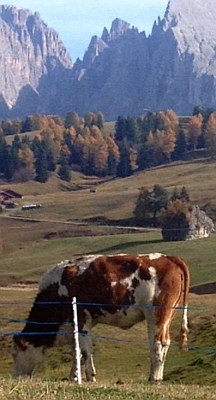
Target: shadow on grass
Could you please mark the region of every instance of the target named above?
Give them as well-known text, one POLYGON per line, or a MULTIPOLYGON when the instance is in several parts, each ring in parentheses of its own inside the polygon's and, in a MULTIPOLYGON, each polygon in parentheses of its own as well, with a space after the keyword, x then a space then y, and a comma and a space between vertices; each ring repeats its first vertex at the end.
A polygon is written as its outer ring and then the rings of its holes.
POLYGON ((121 251, 121 253, 126 249, 139 246, 139 245, 143 245, 152 244, 162 243, 164 241, 161 239, 156 239, 154 240, 149 240, 151 241, 146 240, 142 241, 133 241, 124 243, 120 243, 116 245, 107 247, 105 247, 97 251, 96 253, 100 254, 112 252, 121 251))

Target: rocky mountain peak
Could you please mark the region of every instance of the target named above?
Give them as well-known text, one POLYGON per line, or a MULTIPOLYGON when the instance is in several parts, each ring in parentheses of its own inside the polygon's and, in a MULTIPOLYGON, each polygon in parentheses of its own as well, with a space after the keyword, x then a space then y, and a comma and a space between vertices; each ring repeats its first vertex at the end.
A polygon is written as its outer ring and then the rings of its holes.
POLYGON ((127 30, 130 29, 130 24, 127 22, 118 18, 116 18, 112 23, 110 33, 110 38, 113 39, 117 37, 117 36, 124 35, 127 30))
POLYGON ((171 0, 168 4, 163 23, 163 29, 167 32, 171 30, 178 44, 178 50, 182 55, 186 52, 193 55, 194 59, 194 69, 199 75, 205 73, 213 73, 216 77, 215 70, 215 62, 211 63, 205 62, 210 59, 213 60, 215 52, 216 38, 216 30, 212 28, 215 26, 216 4, 216 0, 205 0, 205 3, 201 0, 171 0))
POLYGON ((57 32, 47 27, 37 12, 33 14, 30 10, 26 10, 12 6, 1 5, 0 8, 0 49, 1 53, 0 62, 0 91, 7 106, 10 109, 15 105, 20 95, 21 91, 28 87, 36 94, 38 91, 38 87, 41 77, 49 76, 55 70, 61 68, 72 69, 72 63, 71 59, 57 32))
POLYGON ((102 40, 104 39, 97 37, 99 36, 93 36, 88 47, 88 50, 85 52, 83 60, 83 68, 87 68, 88 67, 93 63, 95 59, 107 46, 107 44, 102 40))
POLYGON ((84 76, 83 73, 83 69, 87 68, 94 62, 95 58, 99 56, 106 48, 110 46, 110 41, 114 40, 120 36, 123 36, 130 28, 130 24, 120 19, 116 18, 112 23, 110 31, 105 27, 104 27, 101 38, 97 36, 93 36, 91 39, 90 43, 87 50, 84 55, 83 59, 82 68, 82 76, 84 76))

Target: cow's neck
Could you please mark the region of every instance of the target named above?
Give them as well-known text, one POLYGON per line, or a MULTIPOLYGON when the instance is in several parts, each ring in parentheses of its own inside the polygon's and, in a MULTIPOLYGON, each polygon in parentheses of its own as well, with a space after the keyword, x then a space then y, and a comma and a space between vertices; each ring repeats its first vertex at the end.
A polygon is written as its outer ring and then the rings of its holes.
POLYGON ((61 325, 67 321, 72 321, 72 306, 69 300, 66 296, 59 296, 57 291, 51 290, 39 293, 36 298, 29 314, 28 319, 24 328, 22 332, 25 339, 36 347, 42 346, 47 347, 51 347, 55 340, 57 334, 61 325))

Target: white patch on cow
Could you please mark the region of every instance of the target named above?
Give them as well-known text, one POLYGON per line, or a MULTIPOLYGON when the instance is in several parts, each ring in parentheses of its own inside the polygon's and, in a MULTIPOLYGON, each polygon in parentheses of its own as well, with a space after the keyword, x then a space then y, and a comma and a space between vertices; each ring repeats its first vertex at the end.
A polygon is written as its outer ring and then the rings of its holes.
POLYGON ((101 255, 97 255, 92 254, 81 257, 75 260, 74 263, 79 269, 79 271, 78 275, 82 274, 89 266, 91 263, 92 262, 99 257, 101 257, 101 255))
POLYGON ((132 284, 133 279, 135 278, 139 279, 137 272, 136 270, 136 272, 127 277, 122 279, 121 281, 120 279, 120 284, 121 284, 127 287, 128 288, 130 288, 132 284))
POLYGON ((136 277, 139 281, 139 285, 137 285, 134 291, 134 295, 136 302, 136 304, 141 305, 145 304, 147 305, 152 304, 153 299, 159 295, 160 291, 158 283, 157 274, 157 273, 154 267, 149 267, 149 271, 151 276, 151 279, 147 280, 141 279, 140 278, 136 276, 136 277))
POLYGON ((50 285, 55 284, 59 284, 59 288, 58 292, 59 296, 66 296, 69 294, 65 285, 61 285, 62 274, 63 274, 65 268, 71 265, 77 266, 79 270, 78 274, 82 274, 89 266, 91 262, 92 262, 99 257, 101 256, 99 255, 88 255, 77 259, 74 259, 70 261, 68 260, 62 261, 55 266, 48 270, 46 274, 43 276, 39 282, 39 288, 38 293, 39 293, 47 289, 50 285))
POLYGON ((145 253, 141 254, 138 254, 139 257, 147 257, 151 260, 158 259, 163 256, 167 256, 165 254, 159 253, 148 253, 144 254, 145 253))
POLYGON ((13 346, 12 351, 12 355, 14 359, 14 371, 13 373, 14 377, 23 376, 31 376, 35 371, 38 365, 42 363, 43 362, 44 354, 43 347, 35 347, 31 344, 27 342, 27 348, 23 351, 18 345, 14 343, 13 346))
POLYGON ((58 294, 60 297, 64 296, 68 297, 68 293, 69 294, 66 286, 64 285, 59 285, 58 294))
POLYGON ((152 260, 160 258, 160 257, 164 255, 160 253, 150 253, 149 255, 149 259, 152 260))
POLYGON ((122 304, 123 307, 116 310, 115 313, 111 313, 108 311, 101 309, 101 312, 103 314, 97 317, 97 322, 115 326, 119 327, 122 329, 128 329, 137 323, 143 321, 144 319, 144 315, 143 311, 139 308, 134 306, 134 304, 130 305, 132 306, 126 307, 122 304))
POLYGON ((189 331, 188 330, 188 324, 187 311, 188 307, 186 305, 183 310, 183 315, 182 324, 182 328, 184 331, 185 332, 189 331))
POLYGON ((71 263, 67 260, 61 262, 60 263, 53 267, 43 276, 39 282, 39 293, 47 289, 50 285, 58 283, 60 287, 60 284, 64 268, 65 268, 71 263))

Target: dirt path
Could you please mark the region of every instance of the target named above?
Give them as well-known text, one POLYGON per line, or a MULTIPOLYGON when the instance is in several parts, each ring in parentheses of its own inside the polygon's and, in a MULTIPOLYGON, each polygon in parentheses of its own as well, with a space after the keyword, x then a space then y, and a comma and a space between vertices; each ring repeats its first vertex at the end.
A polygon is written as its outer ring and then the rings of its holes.
POLYGON ((31 291, 35 290, 35 292, 38 288, 38 285, 36 284, 13 284, 15 285, 7 286, 0 286, 0 290, 3 291, 31 291))

